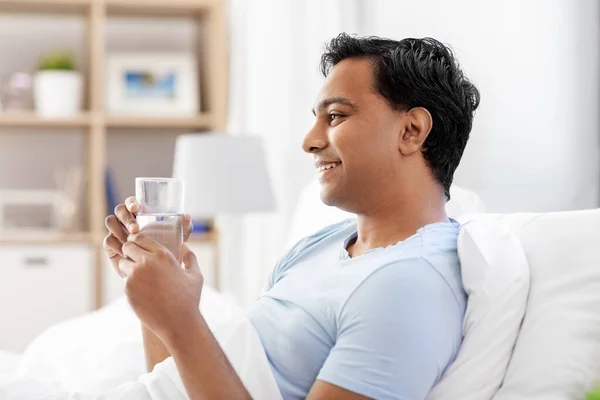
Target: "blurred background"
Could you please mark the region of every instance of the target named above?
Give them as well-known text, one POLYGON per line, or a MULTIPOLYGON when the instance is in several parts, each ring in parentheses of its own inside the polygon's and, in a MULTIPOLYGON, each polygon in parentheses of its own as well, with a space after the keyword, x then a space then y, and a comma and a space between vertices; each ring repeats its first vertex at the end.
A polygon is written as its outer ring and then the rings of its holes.
MULTIPOLYGON (((264 142, 264 159, 276 206, 263 213, 245 213, 243 207, 235 214, 216 208, 198 220, 191 242, 209 282, 246 307, 258 296, 272 267, 293 240, 293 227, 299 202, 316 176, 310 159, 299 147, 313 120, 311 107, 323 80, 318 67, 324 43, 341 32, 397 38, 431 36, 451 46, 468 76, 480 89, 482 99, 463 160, 455 176, 455 183, 477 194, 488 212, 544 212, 598 207, 600 188, 599 141, 600 133, 599 2, 592 0, 508 0, 500 2, 425 0, 417 2, 385 0, 0 0, 0 299, 0 324, 13 327, 0 332, 0 348, 19 351, 47 326, 99 308, 122 296, 122 282, 107 263, 102 250, 104 219, 117 203, 134 194, 135 176, 172 176, 177 136, 188 132, 220 132, 234 137, 259 136, 264 142)), ((228 170, 209 168, 192 155, 198 173, 227 180, 228 170)), ((236 197, 242 198, 265 183, 251 181, 236 197)), ((206 194, 219 204, 220 189, 206 187, 206 194)))

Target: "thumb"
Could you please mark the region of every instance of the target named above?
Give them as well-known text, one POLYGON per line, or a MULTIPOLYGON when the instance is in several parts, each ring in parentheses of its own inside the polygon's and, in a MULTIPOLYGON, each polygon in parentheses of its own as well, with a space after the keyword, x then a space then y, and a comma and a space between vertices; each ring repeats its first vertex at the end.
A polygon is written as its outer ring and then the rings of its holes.
POLYGON ((195 254, 191 251, 187 245, 188 244, 183 244, 182 247, 182 259, 184 266, 185 269, 189 271, 195 271, 200 272, 200 269, 195 254))

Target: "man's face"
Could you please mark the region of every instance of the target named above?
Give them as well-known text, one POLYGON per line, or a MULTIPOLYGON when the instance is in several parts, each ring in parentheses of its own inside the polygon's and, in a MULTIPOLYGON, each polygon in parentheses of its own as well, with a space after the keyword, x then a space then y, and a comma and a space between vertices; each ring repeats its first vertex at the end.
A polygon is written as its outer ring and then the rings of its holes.
POLYGON ((382 96, 376 93, 371 62, 367 59, 344 59, 332 69, 318 95, 314 109, 316 120, 312 129, 306 134, 303 145, 305 151, 314 155, 317 171, 322 188, 321 197, 324 203, 355 213, 368 213, 377 202, 378 196, 385 196, 386 188, 398 184, 400 153, 398 149, 398 139, 401 134, 403 113, 393 110, 382 96))

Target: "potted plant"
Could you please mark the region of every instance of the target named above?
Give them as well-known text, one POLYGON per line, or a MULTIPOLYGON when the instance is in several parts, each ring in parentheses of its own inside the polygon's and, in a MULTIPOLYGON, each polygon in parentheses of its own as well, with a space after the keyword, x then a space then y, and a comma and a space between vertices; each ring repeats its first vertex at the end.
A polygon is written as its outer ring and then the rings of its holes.
POLYGON ((587 393, 586 400, 600 400, 600 388, 597 388, 587 393))
POLYGON ((34 97, 37 113, 43 117, 67 117, 72 116, 80 112, 81 107, 82 89, 82 82, 80 73, 76 71, 74 57, 72 53, 68 52, 54 52, 40 58, 38 63, 34 86, 34 97))

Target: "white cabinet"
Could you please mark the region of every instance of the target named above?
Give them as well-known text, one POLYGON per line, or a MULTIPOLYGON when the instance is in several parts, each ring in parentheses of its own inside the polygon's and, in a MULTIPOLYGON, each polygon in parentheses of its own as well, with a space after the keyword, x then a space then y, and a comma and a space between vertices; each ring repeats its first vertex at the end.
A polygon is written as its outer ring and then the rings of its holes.
POLYGON ((114 269, 107 255, 103 253, 102 274, 102 287, 103 293, 102 297, 103 305, 109 304, 123 295, 124 291, 125 279, 121 278, 114 269))
POLYGON ((204 278, 204 284, 216 288, 217 270, 218 269, 216 254, 216 247, 214 243, 209 243, 195 242, 191 241, 188 245, 190 249, 196 256, 200 268, 204 278))
POLYGON ((0 349, 18 352, 23 351, 29 342, 46 328, 63 320, 81 315, 93 309, 94 289, 94 251, 88 245, 56 245, 22 246, 0 246, 0 349))

